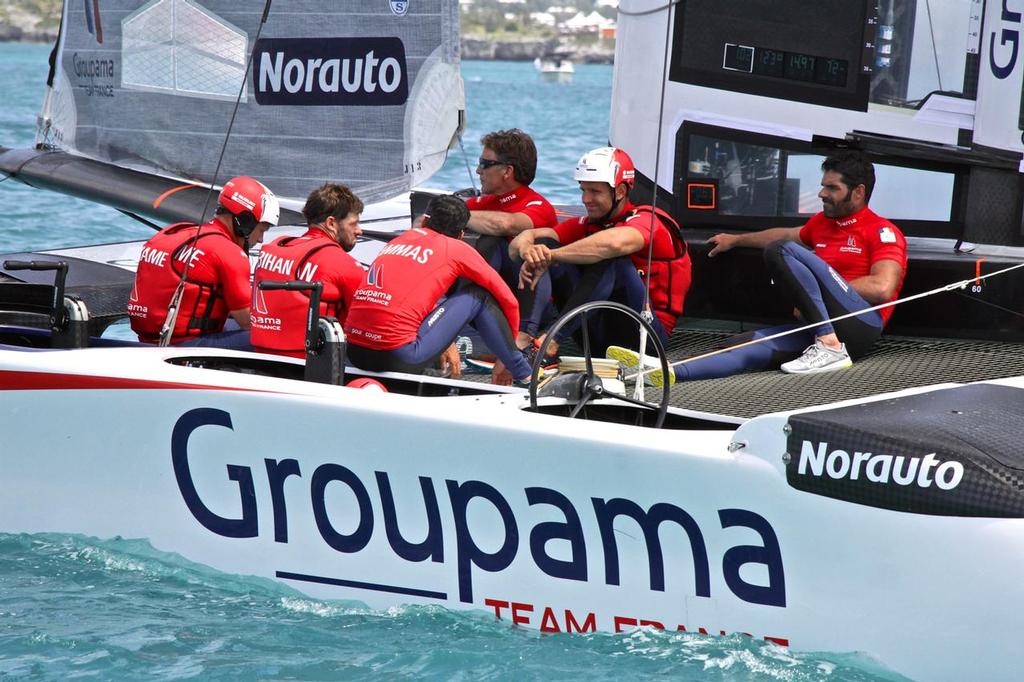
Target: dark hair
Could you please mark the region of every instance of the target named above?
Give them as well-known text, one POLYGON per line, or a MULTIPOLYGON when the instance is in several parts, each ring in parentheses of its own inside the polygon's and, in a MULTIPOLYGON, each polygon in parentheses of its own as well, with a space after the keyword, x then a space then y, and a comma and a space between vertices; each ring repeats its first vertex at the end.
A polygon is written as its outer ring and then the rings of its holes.
POLYGON ((469 210, 464 201, 451 195, 438 195, 431 200, 424 215, 423 225, 449 237, 458 238, 466 226, 470 217, 469 210))
POLYGON ((833 171, 841 175, 843 183, 851 190, 857 186, 863 184, 865 188, 865 204, 870 198, 875 182, 875 176, 873 164, 862 152, 849 150, 836 152, 828 156, 822 163, 821 168, 823 172, 833 171))
POLYGON ((363 202, 346 186, 334 183, 326 183, 310 193, 303 207, 302 212, 309 226, 321 224, 332 216, 341 221, 351 213, 360 214, 364 207, 363 202))
POLYGON ((512 165, 516 181, 524 185, 529 185, 535 178, 537 162, 537 151, 532 137, 518 128, 495 131, 484 135, 481 139, 481 145, 494 151, 500 161, 512 165))

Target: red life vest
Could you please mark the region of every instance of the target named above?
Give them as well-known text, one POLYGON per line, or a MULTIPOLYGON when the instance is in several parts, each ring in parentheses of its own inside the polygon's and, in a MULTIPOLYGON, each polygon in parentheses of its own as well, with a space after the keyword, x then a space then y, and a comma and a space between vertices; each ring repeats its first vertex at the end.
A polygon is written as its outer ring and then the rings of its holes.
MULTIPOLYGON (((260 281, 319 281, 319 277, 305 273, 304 268, 314 254, 326 248, 343 248, 331 239, 303 239, 296 237, 284 237, 264 246, 261 251, 260 260, 254 273, 253 302, 251 308, 251 342, 255 349, 296 357, 305 357, 305 333, 310 300, 310 291, 274 290, 265 291, 257 288, 260 281)), ((339 317, 343 301, 343 295, 339 288, 324 283, 319 312, 320 316, 339 317)))
MULTIPOLYGON (((691 281, 691 265, 685 241, 682 237, 679 225, 669 214, 660 209, 647 205, 635 207, 631 215, 649 214, 652 210, 665 227, 671 237, 674 253, 671 258, 652 256, 650 271, 650 292, 651 306, 665 327, 668 334, 672 333, 677 317, 683 313, 685 300, 691 281)), ((647 248, 631 255, 631 257, 642 279, 646 278, 647 256, 647 248)))
MULTIPOLYGON (((144 245, 128 307, 132 329, 143 342, 158 342, 163 324, 167 318, 169 305, 185 271, 185 264, 200 242, 209 237, 222 237, 235 249, 240 248, 220 229, 205 231, 206 225, 199 228, 200 233, 196 237, 196 224, 178 223, 163 229, 144 245)), ((195 278, 196 265, 189 267, 171 341, 175 343, 203 334, 221 331, 229 313, 220 285, 206 283, 195 278)))

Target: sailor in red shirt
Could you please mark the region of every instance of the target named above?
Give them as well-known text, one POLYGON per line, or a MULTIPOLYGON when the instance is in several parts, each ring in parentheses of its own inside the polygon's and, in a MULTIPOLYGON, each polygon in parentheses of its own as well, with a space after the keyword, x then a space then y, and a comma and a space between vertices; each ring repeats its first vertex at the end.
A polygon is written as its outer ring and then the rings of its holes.
POLYGON ((266 230, 279 222, 279 204, 273 193, 254 178, 239 176, 226 183, 219 196, 219 205, 212 221, 200 226, 184 223, 168 226, 146 242, 143 248, 128 306, 131 326, 142 342, 159 342, 162 328, 168 316, 168 308, 181 281, 185 282, 170 343, 179 345, 221 347, 251 350, 249 335, 251 290, 248 251, 250 244, 260 243, 266 230), (226 325, 229 315, 234 323, 226 325))
POLYGON ((512 331, 520 323, 517 301, 509 288, 472 247, 460 240, 470 214, 464 202, 450 195, 441 195, 432 199, 420 225, 393 240, 380 251, 354 295, 345 326, 349 360, 358 367, 373 371, 420 372, 444 353, 454 369, 459 365, 453 342, 463 327, 469 323, 508 368, 518 383, 528 382, 532 370, 523 353, 515 346, 512 331))
POLYGON ((822 164, 823 175, 819 195, 824 209, 801 227, 777 228, 742 234, 719 234, 709 238, 711 258, 738 246, 764 247, 767 266, 773 281, 791 294, 802 322, 759 330, 741 340, 760 338, 822 320, 819 327, 675 367, 675 379, 702 379, 728 375, 745 370, 780 366, 784 372, 805 374, 830 371, 850 367, 853 360, 865 354, 879 337, 892 312, 892 307, 859 315, 831 324, 823 320, 898 299, 907 267, 906 239, 898 228, 866 207, 875 183, 873 164, 860 152, 844 151, 828 156, 822 164))
POLYGON ((300 237, 282 237, 263 247, 254 273, 251 338, 254 350, 301 358, 305 356, 305 332, 310 300, 308 291, 276 290, 262 290, 257 286, 262 280, 322 282, 320 316, 336 317, 343 325, 352 295, 363 279, 366 270, 348 253, 354 248, 361 233, 359 218, 364 206, 361 200, 342 184, 327 183, 310 193, 302 210, 309 230, 300 237))
MULTIPOLYGON (((555 299, 560 311, 567 311, 588 301, 615 300, 640 312, 645 308, 645 273, 650 272, 650 302, 657 319, 654 328, 663 341, 667 341, 683 308, 684 300, 690 286, 690 260, 675 221, 665 213, 650 206, 634 206, 627 197, 634 184, 635 171, 632 161, 623 150, 609 147, 592 150, 582 157, 576 167, 575 178, 579 183, 587 216, 562 222, 552 229, 537 229, 521 233, 510 245, 511 256, 524 261, 520 286, 531 286, 550 268, 555 299), (560 246, 554 249, 536 241, 541 238, 553 238, 560 246), (648 265, 648 250, 653 237, 652 261, 648 265)), ((638 330, 623 317, 603 314, 590 330, 591 342, 602 351, 609 346, 638 343, 638 330)), ((575 331, 571 326, 562 329, 565 336, 575 331)))
POLYGON ((550 279, 545 278, 534 288, 519 288, 517 284, 521 263, 510 260, 507 241, 526 229, 553 227, 557 221, 555 209, 544 197, 528 186, 536 177, 537 151, 532 137, 518 129, 493 131, 480 139, 483 148, 476 171, 480 179, 482 196, 467 199, 470 212, 469 229, 481 235, 476 242, 477 249, 512 289, 519 302, 521 321, 517 336, 517 346, 527 347, 536 335, 545 306, 551 297, 550 279))

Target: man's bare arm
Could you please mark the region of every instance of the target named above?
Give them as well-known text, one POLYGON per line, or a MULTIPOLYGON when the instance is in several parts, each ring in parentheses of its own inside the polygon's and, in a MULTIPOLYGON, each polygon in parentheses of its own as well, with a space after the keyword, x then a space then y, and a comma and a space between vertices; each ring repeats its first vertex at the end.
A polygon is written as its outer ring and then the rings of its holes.
POLYGON ((471 210, 468 228, 482 235, 507 236, 513 236, 534 227, 532 220, 525 213, 508 213, 500 211, 471 210))
POLYGON ((866 301, 875 305, 891 300, 895 295, 903 274, 903 268, 895 260, 882 260, 873 264, 868 275, 848 282, 866 301))
POLYGON ((634 253, 642 249, 644 245, 644 238, 641 232, 631 227, 619 227, 611 229, 607 229, 566 245, 550 250, 553 261, 578 264, 590 264, 634 253))
POLYGON ((736 234, 724 233, 717 234, 709 238, 706 243, 714 245, 707 255, 712 257, 737 247, 763 248, 773 242, 781 240, 799 241, 800 227, 778 227, 754 232, 736 234))
POLYGON ((245 330, 249 330, 251 326, 250 309, 248 307, 243 309, 233 310, 229 312, 230 316, 236 321, 241 329, 245 330))

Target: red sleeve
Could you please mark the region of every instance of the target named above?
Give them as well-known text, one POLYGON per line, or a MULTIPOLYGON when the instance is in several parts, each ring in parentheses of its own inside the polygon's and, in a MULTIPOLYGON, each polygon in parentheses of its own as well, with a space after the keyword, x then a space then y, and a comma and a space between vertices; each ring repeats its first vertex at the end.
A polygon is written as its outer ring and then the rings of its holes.
POLYGON ((560 244, 565 245, 578 241, 587 236, 585 218, 572 218, 555 225, 553 229, 557 233, 560 244))
POLYGON ((543 198, 539 197, 530 200, 520 212, 527 216, 531 221, 534 228, 551 227, 556 225, 557 221, 557 217, 553 206, 543 198))
POLYGON ((870 261, 872 265, 882 260, 895 260, 905 271, 907 266, 907 246, 905 236, 894 224, 884 220, 877 228, 871 230, 871 248, 870 261))
POLYGON ((458 275, 463 276, 486 289, 496 300, 500 306, 509 324, 513 334, 518 332, 520 319, 518 303, 511 290, 498 274, 483 258, 480 254, 466 243, 452 239, 447 239, 453 260, 457 263, 458 275))
POLYGON ((820 228, 822 222, 826 220, 822 211, 812 217, 800 228, 799 237, 800 241, 807 246, 812 247, 814 243, 814 239, 813 235, 815 230, 820 228))
POLYGON ((217 250, 216 267, 218 280, 223 289, 225 302, 229 311, 251 308, 252 292, 250 278, 250 265, 248 255, 235 245, 226 246, 217 250))
MULTIPOLYGON (((630 216, 622 222, 615 225, 615 228, 629 227, 637 231, 642 235, 643 241, 643 249, 647 249, 651 238, 651 211, 641 211, 630 216)), ((660 222, 660 218, 655 214, 655 220, 660 222)))
POLYGON ((467 206, 470 210, 499 210, 495 204, 493 195, 479 195, 481 196, 471 197, 465 201, 467 206))

